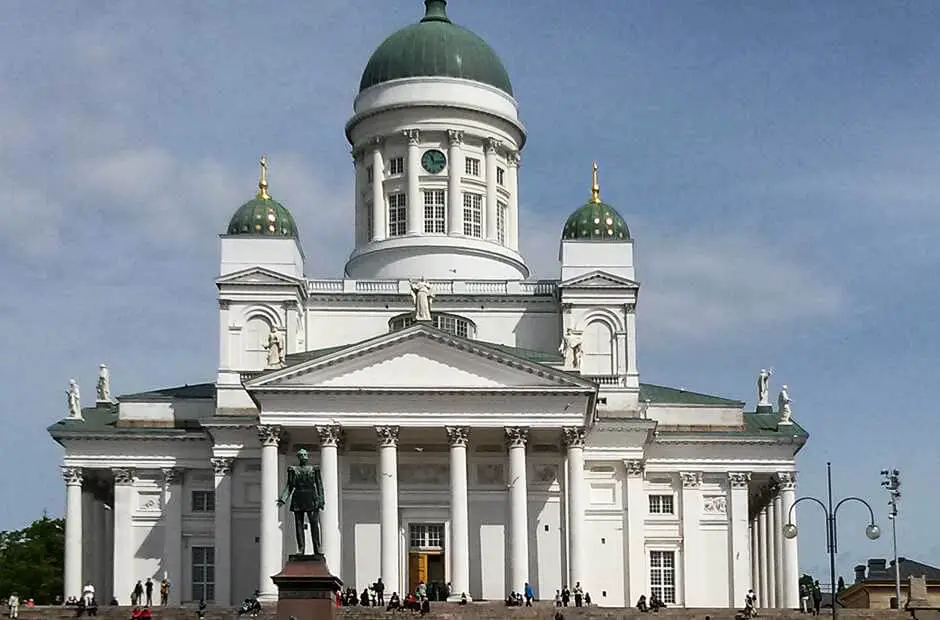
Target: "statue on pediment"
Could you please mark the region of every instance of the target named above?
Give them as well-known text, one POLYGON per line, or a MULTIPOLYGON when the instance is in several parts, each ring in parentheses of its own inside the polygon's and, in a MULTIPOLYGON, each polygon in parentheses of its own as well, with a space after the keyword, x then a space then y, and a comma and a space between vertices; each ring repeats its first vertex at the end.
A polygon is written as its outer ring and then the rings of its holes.
POLYGON ((780 424, 791 424, 791 418, 792 414, 791 407, 791 398, 790 398, 787 385, 783 385, 778 396, 778 405, 779 413, 781 417, 780 424))
POLYGON ((422 277, 421 279, 410 283, 412 299, 415 306, 415 322, 429 322, 432 320, 431 313, 431 301, 434 296, 430 283, 422 277))
POLYGON ((68 417, 71 418, 81 418, 81 405, 80 390, 77 381, 70 378, 67 391, 68 417))
POLYGON ((769 395, 769 380, 773 373, 773 368, 769 369, 762 369, 759 374, 757 381, 758 402, 758 406, 770 406, 769 395))
POLYGON ((562 341, 558 350, 563 355, 565 368, 580 368, 582 359, 583 351, 582 347, 583 343, 583 338, 571 328, 568 328, 562 337, 562 341))
POLYGON ((268 336, 268 340, 264 347, 267 352, 267 368, 278 368, 283 366, 285 353, 284 348, 284 341, 280 333, 276 328, 272 328, 268 336))
POLYGON ((106 365, 102 363, 99 367, 99 374, 96 389, 96 398, 97 402, 111 402, 110 385, 110 379, 109 370, 106 365))

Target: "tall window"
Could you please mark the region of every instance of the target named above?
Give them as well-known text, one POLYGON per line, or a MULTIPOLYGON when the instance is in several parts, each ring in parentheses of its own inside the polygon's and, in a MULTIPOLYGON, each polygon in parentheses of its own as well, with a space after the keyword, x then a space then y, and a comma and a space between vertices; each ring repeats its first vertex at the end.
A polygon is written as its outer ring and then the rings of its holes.
POLYGON ((480 159, 467 157, 465 160, 465 175, 469 176, 480 177, 480 166, 481 162, 480 159))
POLYGON ((463 193, 463 231, 464 235, 478 238, 482 237, 482 195, 473 193, 463 193))
POLYGON ((374 232, 373 207, 373 202, 369 200, 366 204, 367 222, 366 224, 367 228, 367 242, 372 240, 374 232))
POLYGON ((371 184, 372 182, 373 184, 374 176, 374 170, 372 165, 366 167, 367 175, 367 182, 371 184))
POLYGON ((407 224, 406 219, 407 215, 406 202, 406 194, 402 193, 389 194, 388 219, 388 234, 390 237, 395 236, 400 236, 406 233, 407 224))
POLYGON ((439 190, 424 190, 424 229, 425 233, 446 233, 446 220, 445 191, 441 189, 439 190))
POLYGON ((505 180, 505 170, 502 168, 497 168, 496 173, 496 181, 498 186, 504 186, 505 180))
POLYGON ((395 157, 390 159, 389 164, 389 172, 390 176, 394 176, 403 174, 404 168, 404 161, 402 157, 395 157))
POLYGON ((192 600, 199 601, 213 602, 215 591, 215 555, 213 547, 195 546, 192 549, 192 600))
POLYGON ((497 214, 497 238, 499 243, 505 245, 506 243, 506 232, 508 205, 503 202, 498 202, 496 216, 497 214))
POLYGON ((194 513, 209 513, 214 512, 215 506, 215 492, 212 490, 193 490, 191 494, 191 511, 194 513))
POLYGON ((671 495, 649 495, 649 514, 674 514, 674 497, 671 495))
POLYGON ((613 343, 613 333, 606 323, 599 321, 591 321, 584 330, 582 347, 583 355, 581 370, 583 375, 610 376, 614 374, 613 343))
POLYGON ((656 595, 665 603, 670 604, 676 603, 675 573, 675 551, 650 551, 650 588, 651 594, 656 595))

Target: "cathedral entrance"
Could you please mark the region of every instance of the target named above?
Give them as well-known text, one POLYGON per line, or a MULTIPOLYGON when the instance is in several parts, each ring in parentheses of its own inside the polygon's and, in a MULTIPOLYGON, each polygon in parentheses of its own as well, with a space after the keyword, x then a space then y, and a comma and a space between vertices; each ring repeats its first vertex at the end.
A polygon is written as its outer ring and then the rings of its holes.
POLYGON ((444 525, 440 523, 411 523, 409 527, 408 584, 408 592, 413 593, 417 590, 419 583, 424 582, 427 588, 427 597, 433 601, 446 599, 446 587, 444 544, 444 525))

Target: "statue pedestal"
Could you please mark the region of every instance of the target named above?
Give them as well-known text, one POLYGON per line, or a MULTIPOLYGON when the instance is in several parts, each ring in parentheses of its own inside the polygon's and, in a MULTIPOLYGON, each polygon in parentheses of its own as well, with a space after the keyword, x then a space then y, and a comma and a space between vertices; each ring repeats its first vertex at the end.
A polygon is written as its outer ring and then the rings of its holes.
POLYGON ((772 404, 761 404, 759 403, 756 408, 756 413, 774 413, 774 409, 772 404))
POLYGON ((298 620, 333 620, 336 608, 336 593, 342 589, 342 583, 339 578, 330 574, 323 555, 303 555, 295 554, 289 556, 288 560, 281 572, 271 578, 279 590, 276 615, 277 620, 288 620, 292 617, 298 620))

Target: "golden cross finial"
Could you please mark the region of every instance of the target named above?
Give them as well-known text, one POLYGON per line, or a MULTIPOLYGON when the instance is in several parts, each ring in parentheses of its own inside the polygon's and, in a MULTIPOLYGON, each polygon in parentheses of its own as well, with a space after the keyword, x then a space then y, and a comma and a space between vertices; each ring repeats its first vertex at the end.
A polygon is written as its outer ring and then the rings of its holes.
POLYGON ((257 194, 257 198, 263 200, 269 200, 270 196, 267 191, 268 187, 267 175, 268 165, 266 155, 262 155, 260 159, 260 166, 261 168, 259 182, 258 186, 259 190, 257 194))
POLYGON ((591 201, 594 203, 600 203, 600 190, 598 178, 598 166, 595 160, 592 167, 592 194, 591 201))

